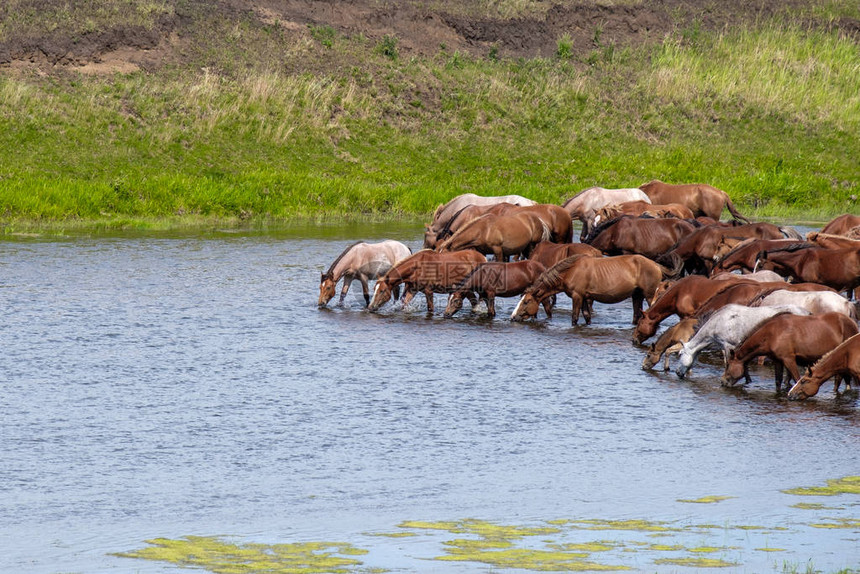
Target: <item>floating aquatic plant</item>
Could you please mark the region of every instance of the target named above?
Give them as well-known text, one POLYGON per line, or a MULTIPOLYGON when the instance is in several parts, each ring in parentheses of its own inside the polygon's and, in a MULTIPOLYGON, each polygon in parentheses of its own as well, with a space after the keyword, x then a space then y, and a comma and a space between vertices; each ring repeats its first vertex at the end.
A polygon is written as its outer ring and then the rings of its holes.
POLYGON ((826 523, 816 523, 810 524, 811 527, 827 529, 860 529, 860 519, 846 518, 828 518, 825 520, 831 520, 834 522, 826 523))
POLYGON ((735 498, 731 496, 706 496, 696 499, 678 499, 677 502, 688 503, 707 504, 716 503, 725 500, 735 498))
POLYGON ((362 562, 352 557, 368 553, 347 543, 331 542, 315 542, 267 545, 263 544, 234 544, 217 537, 188 536, 177 540, 161 538, 146 541, 151 547, 116 554, 116 556, 169 562, 178 566, 203 568, 217 574, 252 574, 257 573, 280 574, 349 573, 362 562))
POLYGON ((705 568, 721 568, 738 566, 737 563, 728 562, 720 559, 704 558, 665 558, 654 560, 655 564, 662 564, 705 568))
POLYGON ((587 520, 572 520, 567 523, 573 528, 592 530, 625 530, 638 531, 661 532, 679 532, 683 530, 677 528, 666 526, 667 523, 641 520, 613 520, 589 519, 587 520))
POLYGON ((860 494, 860 476, 849 476, 838 479, 827 480, 827 486, 793 488, 781 491, 787 494, 798 495, 825 496, 832 496, 842 494, 860 494))
POLYGON ((809 510, 841 510, 841 507, 834 507, 828 506, 818 503, 811 503, 801 502, 790 506, 793 508, 809 510))
POLYGON ((463 561, 478 562, 501 568, 513 568, 540 571, 608 571, 631 570, 627 566, 601 564, 587 560, 588 553, 567 552, 556 550, 543 550, 512 548, 513 549, 488 551, 482 550, 470 551, 466 549, 449 550, 450 554, 435 558, 441 561, 463 561))

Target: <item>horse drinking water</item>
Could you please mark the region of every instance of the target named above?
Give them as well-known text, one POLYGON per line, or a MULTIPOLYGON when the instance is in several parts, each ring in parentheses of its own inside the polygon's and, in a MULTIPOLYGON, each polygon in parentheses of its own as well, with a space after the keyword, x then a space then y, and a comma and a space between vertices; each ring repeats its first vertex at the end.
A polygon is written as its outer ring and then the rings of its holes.
POLYGON ((386 273, 395 263, 411 254, 411 250, 405 244, 392 240, 388 240, 376 243, 357 242, 344 250, 332 264, 327 272, 321 274, 320 291, 318 306, 323 308, 335 296, 337 281, 344 280, 338 305, 342 305, 352 282, 357 279, 361 282, 366 307, 370 302, 368 280, 376 279, 386 273))

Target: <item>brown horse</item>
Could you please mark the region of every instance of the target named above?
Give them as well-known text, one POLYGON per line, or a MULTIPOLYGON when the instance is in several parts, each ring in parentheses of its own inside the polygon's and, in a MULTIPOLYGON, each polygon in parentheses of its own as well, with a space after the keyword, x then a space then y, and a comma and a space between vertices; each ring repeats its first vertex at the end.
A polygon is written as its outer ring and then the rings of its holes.
POLYGON ((847 248, 852 247, 856 248, 860 247, 860 240, 847 237, 842 235, 826 234, 822 232, 809 232, 806 236, 806 240, 821 247, 828 248, 847 248))
POLYGON ((587 236, 593 224, 594 219, 598 210, 608 205, 632 201, 652 202, 642 190, 635 188, 608 189, 596 186, 584 190, 563 203, 562 207, 570 214, 571 218, 582 222, 581 240, 587 236))
MULTIPOLYGON (((837 375, 841 375, 841 379, 857 381, 860 376, 860 335, 855 335, 837 346, 826 354, 812 366, 808 374, 804 375, 788 392, 788 398, 796 400, 804 400, 817 394, 821 386, 824 382, 837 375)), ((839 377, 835 381, 835 390, 838 394, 841 381, 839 377)), ((851 386, 849 382, 847 386, 851 386)))
POLYGON ((680 240, 693 232, 697 228, 693 223, 679 219, 658 219, 647 217, 642 218, 623 215, 594 227, 585 242, 608 255, 633 254, 640 254, 653 259, 660 256, 673 248, 680 240))
POLYGON ((660 323, 672 314, 676 314, 682 319, 693 315, 702 304, 716 294, 742 280, 739 275, 737 279, 725 280, 715 280, 699 275, 691 275, 672 283, 663 283, 657 291, 664 291, 652 303, 637 324, 633 336, 633 341, 638 344, 654 335, 660 323))
POLYGON ((851 319, 839 313, 827 313, 819 315, 799 315, 788 313, 769 319, 748 336, 742 344, 729 352, 729 360, 721 380, 722 385, 732 386, 742 377, 749 379, 748 370, 748 363, 758 357, 769 357, 774 363, 774 369, 776 392, 780 392, 783 381, 783 371, 787 370, 790 380, 800 381, 800 374, 798 364, 811 364, 847 339, 859 333, 857 324, 851 319))
POLYGON ((709 273, 722 237, 772 239, 784 239, 788 233, 800 238, 796 231, 789 228, 782 228, 769 223, 755 223, 731 227, 711 226, 701 227, 681 240, 673 250, 667 253, 681 257, 685 262, 685 269, 691 273, 695 272, 705 274, 709 273))
POLYGON ((800 242, 794 239, 761 239, 751 238, 742 240, 727 252, 721 255, 723 246, 730 244, 733 240, 724 236, 717 248, 717 252, 714 257, 715 264, 712 270, 711 275, 726 271, 733 271, 738 269, 750 272, 755 270, 760 252, 797 245, 812 245, 805 242, 800 242))
POLYGON ((528 258, 538 262, 548 269, 565 258, 579 254, 595 256, 599 257, 603 255, 600 251, 589 245, 581 243, 568 243, 560 244, 549 241, 544 241, 537 244, 532 250, 528 258))
MULTIPOLYGON (((426 298, 428 314, 434 312, 433 293, 450 293, 477 265, 486 261, 485 257, 477 251, 468 250, 446 253, 440 253, 430 250, 422 250, 397 263, 376 283, 373 298, 367 309, 375 312, 392 297, 392 291, 398 286, 404 283, 406 290, 404 297, 411 294, 423 292, 426 298)), ((477 304, 476 300, 470 296, 470 302, 477 304)))
POLYGON ((370 303, 368 280, 377 278, 385 273, 398 261, 410 255, 412 251, 405 245, 393 239, 377 243, 358 242, 346 248, 334 261, 327 272, 321 274, 320 291, 318 306, 323 308, 335 296, 337 282, 344 279, 339 302, 342 306, 352 282, 357 279, 361 282, 366 305, 370 303))
POLYGON ((564 292, 573 300, 571 322, 576 325, 581 310, 587 324, 591 323, 591 313, 587 303, 593 300, 604 303, 616 303, 632 297, 634 313, 633 322, 637 322, 642 313, 642 305, 646 297, 650 299, 662 278, 676 276, 679 270, 671 270, 639 255, 627 255, 598 258, 582 255, 576 255, 562 261, 543 273, 533 285, 526 290, 512 315, 514 321, 536 316, 539 302, 559 292, 564 292))
POLYGON ((728 210, 734 218, 749 223, 751 222, 738 212, 726 192, 715 187, 705 184, 668 184, 658 180, 652 180, 651 182, 641 185, 640 189, 648 195, 652 203, 659 204, 678 203, 687 207, 697 216, 704 216, 719 220, 724 207, 728 210))
MULTIPOLYGON (((521 295, 547 269, 544 265, 532 260, 524 260, 510 263, 496 262, 488 262, 478 265, 455 289, 450 295, 444 316, 451 317, 461 309, 463 299, 473 292, 477 295, 479 300, 487 301, 488 317, 495 317, 495 297, 511 297, 521 295)), ((543 301, 547 316, 551 317, 551 301, 549 297, 543 301)))
POLYGON ((656 342, 652 344, 642 364, 643 370, 650 370, 656 365, 665 354, 664 371, 669 371, 669 353, 678 354, 682 348, 682 344, 688 341, 694 334, 699 323, 699 319, 694 317, 688 317, 683 319, 662 333, 656 342))
POLYGON ((440 204, 434 212, 431 223, 425 225, 425 249, 428 240, 435 244, 437 234, 448 224, 454 216, 464 208, 471 205, 484 206, 488 207, 496 204, 503 203, 522 206, 536 204, 533 200, 517 195, 493 196, 485 197, 470 193, 456 196, 444 204, 440 204))
POLYGON ((852 229, 860 225, 860 216, 849 214, 844 214, 835 218, 822 228, 821 233, 836 235, 845 235, 852 229))
POLYGON ((455 233, 462 227, 471 221, 485 214, 504 215, 520 207, 511 203, 502 202, 502 203, 483 205, 467 205, 458 211, 440 226, 432 225, 425 225, 424 242, 423 248, 434 249, 443 241, 455 233))
POLYGON ((623 215, 639 216, 646 215, 656 218, 674 217, 680 219, 694 219, 694 214, 690 209, 683 205, 675 203, 669 204, 654 204, 644 201, 630 201, 606 206, 598 210, 595 215, 594 224, 597 225, 604 221, 623 215))
POLYGON ((850 291, 860 285, 860 248, 855 247, 849 248, 830 249, 813 246, 800 246, 795 248, 790 247, 762 252, 758 259, 770 263, 775 271, 801 282, 812 282, 826 285, 838 291, 850 291))
MULTIPOLYGON (((790 284, 785 282, 760 282, 743 280, 741 275, 741 280, 716 294, 700 305, 693 316, 701 317, 712 313, 729 304, 752 305, 764 299, 769 295, 777 291, 801 292, 818 291, 832 292, 829 288, 819 284, 809 283, 790 284)), ((834 292, 830 294, 837 296, 834 292)))
POLYGON ((503 261, 512 255, 528 255, 532 247, 542 241, 549 239, 551 232, 549 226, 533 213, 522 212, 510 215, 484 215, 470 222, 445 241, 436 250, 440 252, 474 249, 484 254, 493 254, 496 261, 503 261))
POLYGON ((558 243, 570 243, 572 240, 573 227, 572 220, 568 212, 563 208, 557 205, 551 204, 536 204, 536 205, 520 207, 516 208, 512 213, 528 213, 536 215, 549 227, 550 232, 550 236, 549 240, 558 243))

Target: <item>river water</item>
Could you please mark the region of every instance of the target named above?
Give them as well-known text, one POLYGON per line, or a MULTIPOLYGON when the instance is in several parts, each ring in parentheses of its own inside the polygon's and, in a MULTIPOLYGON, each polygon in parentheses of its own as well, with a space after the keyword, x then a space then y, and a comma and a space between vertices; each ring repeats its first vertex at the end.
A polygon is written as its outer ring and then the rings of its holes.
POLYGON ((176 572, 175 565, 114 555, 148 547, 147 539, 221 535, 239 543, 342 541, 368 551, 361 567, 410 572, 487 572, 494 567, 478 561, 440 562, 458 533, 407 527, 403 521, 483 521, 518 527, 557 525, 557 533, 527 540, 530 548, 608 539, 617 546, 589 560, 650 572, 694 572, 696 568, 655 562, 663 557, 705 556, 731 563, 722 572, 825 571, 860 567, 859 496, 801 497, 782 490, 860 474, 858 395, 835 396, 830 383, 812 400, 796 404, 775 396, 769 368, 754 370, 754 382, 745 389, 720 389, 716 356, 696 366, 689 381, 639 369, 644 350, 631 344, 631 304, 596 305, 593 325, 572 328, 563 309, 552 319, 517 325, 507 320, 516 300, 499 300, 496 321, 462 312, 452 321, 440 317, 445 298, 437 295, 437 315, 428 319, 421 304, 405 310, 389 305, 376 315, 363 311, 358 283, 344 308, 316 309, 319 275, 350 242, 390 237, 420 247, 420 226, 405 224, 290 228, 269 232, 43 238, 25 237, 0 241, 0 380, 0 573, 176 572), (636 519, 672 525, 660 540, 675 549, 641 549, 659 539, 646 530, 586 530, 569 526, 576 520, 619 521, 636 519), (710 496, 728 497, 713 503, 681 502, 710 496), (408 532, 416 537, 379 536, 408 532))

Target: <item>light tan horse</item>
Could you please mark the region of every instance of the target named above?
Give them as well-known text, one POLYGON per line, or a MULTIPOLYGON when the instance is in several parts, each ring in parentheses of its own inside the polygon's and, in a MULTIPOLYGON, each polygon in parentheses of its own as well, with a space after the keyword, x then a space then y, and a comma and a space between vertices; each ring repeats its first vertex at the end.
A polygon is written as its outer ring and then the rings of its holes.
POLYGON ((581 241, 589 234, 594 223, 594 219, 598 210, 609 205, 633 201, 643 201, 651 204, 651 199, 641 190, 637 188, 627 188, 611 189, 595 186, 584 190, 564 202, 561 206, 570 213, 571 218, 582 222, 581 241))
POLYGON ((571 298, 573 303, 571 321, 575 326, 582 311, 586 325, 591 323, 591 315, 587 303, 592 300, 604 303, 616 303, 632 297, 634 314, 633 323, 637 322, 642 314, 642 306, 645 298, 651 298, 662 279, 679 276, 680 269, 670 270, 640 255, 626 255, 598 258, 585 255, 576 255, 562 261, 543 273, 533 285, 524 293, 512 315, 512 320, 521 320, 536 316, 540 301, 562 291, 571 298))
POLYGON ((519 206, 527 206, 537 204, 533 200, 517 195, 491 196, 481 196, 471 193, 467 193, 456 196, 444 204, 440 204, 434 212, 431 223, 426 225, 425 242, 425 248, 435 247, 436 236, 450 221, 454 217, 464 208, 471 205, 480 206, 490 206, 502 203, 507 203, 519 206), (431 245, 426 242, 429 237, 432 241, 431 245))
POLYGON ((537 214, 526 212, 519 212, 511 215, 486 215, 476 218, 442 243, 436 250, 440 252, 474 249, 484 254, 493 254, 496 261, 505 261, 510 255, 522 255, 527 257, 533 246, 542 241, 548 240, 551 234, 550 228, 537 214))
MULTIPOLYGON (((860 376, 860 333, 845 341, 825 355, 813 365, 808 374, 803 376, 788 392, 788 398, 796 400, 804 400, 817 394, 822 384, 834 376, 840 375, 847 380, 856 382, 860 376)), ((835 390, 838 392, 841 379, 837 378, 835 384, 835 390)), ((851 388, 850 381, 847 386, 851 388)))
POLYGON ((342 305, 352 282, 357 279, 361 282, 366 306, 370 301, 368 283, 369 279, 375 279, 384 274, 398 261, 410 255, 411 251, 407 246, 400 242, 392 240, 388 240, 377 243, 358 242, 346 248, 331 265, 327 272, 321 274, 320 291, 318 306, 323 308, 335 296, 337 282, 344 280, 338 305, 342 305))
POLYGON ((724 208, 728 210, 734 218, 750 224, 749 220, 738 212, 726 192, 715 187, 705 184, 668 184, 658 180, 651 181, 638 187, 647 194, 651 202, 656 204, 679 203, 688 207, 697 216, 704 216, 712 218, 718 221, 724 208))

